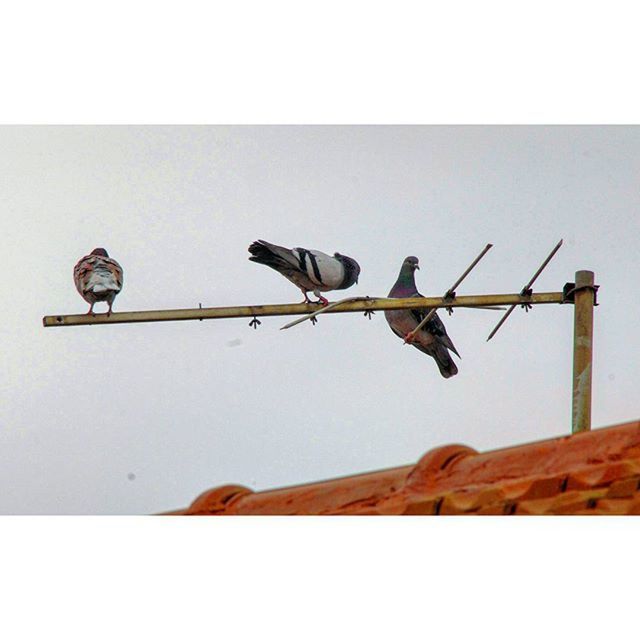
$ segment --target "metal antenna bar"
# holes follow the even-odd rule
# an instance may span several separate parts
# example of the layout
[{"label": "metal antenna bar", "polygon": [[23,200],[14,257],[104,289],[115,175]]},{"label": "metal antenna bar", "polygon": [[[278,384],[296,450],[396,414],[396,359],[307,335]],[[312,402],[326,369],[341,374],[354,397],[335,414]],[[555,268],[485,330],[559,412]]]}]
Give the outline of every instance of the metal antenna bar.
[{"label": "metal antenna bar", "polygon": [[487,338],[487,342],[492,338],[506,321],[509,316],[513,312],[517,305],[512,305],[506,312]]},{"label": "metal antenna bar", "polygon": [[544,269],[555,255],[562,245],[564,241],[561,239],[538,269],[534,275],[523,289],[524,291],[530,288]]},{"label": "metal antenna bar", "polygon": [[[544,269],[549,263],[563,244],[562,238],[543,262],[527,284],[525,285],[521,291],[521,295],[528,296],[530,292],[529,291],[532,286]],[[518,304],[515,304],[510,307],[502,318],[487,337],[487,343],[495,335],[513,311]]]},{"label": "metal antenna bar", "polygon": [[[94,325],[210,319],[297,315],[312,313],[318,310],[318,305],[314,304],[299,303],[289,304],[159,310],[124,312],[114,312],[110,315],[98,314],[51,315],[43,317],[43,326],[48,327]],[[418,298],[360,298],[359,300],[343,303],[327,313],[336,313],[423,308],[437,308],[445,306],[460,308],[480,308],[489,306],[527,303],[532,304],[559,304],[563,302],[563,292],[547,292],[525,297],[518,293],[460,296],[443,303],[442,297]]]},{"label": "metal antenna bar", "polygon": [[478,263],[484,256],[493,246],[491,243],[488,243],[482,251],[465,271],[449,290],[446,292],[445,297],[452,297],[452,296],[457,288]]},{"label": "metal antenna bar", "polygon": [[[466,277],[484,256],[492,247],[493,245],[488,243],[482,251],[458,279],[451,288],[446,291],[442,299],[443,302],[452,300],[455,296],[455,290]],[[405,339],[405,343],[407,342],[407,338],[414,336],[431,318],[436,312],[438,308],[433,308],[418,325]],[[453,306],[447,303],[447,304],[441,306]]]},{"label": "metal antenna bar", "polygon": [[357,297],[350,297],[342,300],[331,303],[326,306],[324,306],[310,314],[306,315],[291,322],[281,327],[281,331],[282,330],[288,329],[301,323],[307,320],[312,320],[320,314],[330,311],[336,307],[345,303],[361,299]]},{"label": "metal antenna bar", "polygon": [[[281,327],[281,330],[285,330],[293,327],[307,320],[312,320],[319,315],[347,302],[363,299],[359,297],[351,297],[338,301],[334,302],[317,310],[310,314],[301,317]],[[498,310],[503,311],[505,307],[489,306],[484,306],[482,307],[467,307],[470,308],[474,308],[488,310]]]}]

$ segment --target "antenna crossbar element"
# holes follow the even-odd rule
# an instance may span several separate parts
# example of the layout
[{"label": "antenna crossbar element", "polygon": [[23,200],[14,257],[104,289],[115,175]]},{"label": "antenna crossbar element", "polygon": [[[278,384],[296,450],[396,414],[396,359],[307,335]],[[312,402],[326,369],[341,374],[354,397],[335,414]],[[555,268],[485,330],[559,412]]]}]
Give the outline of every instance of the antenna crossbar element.
[{"label": "antenna crossbar element", "polygon": [[283,330],[288,329],[301,323],[309,319],[315,325],[317,315],[330,311],[336,307],[351,301],[361,300],[363,298],[357,297],[350,297],[329,304],[311,313],[293,321],[280,328]]},{"label": "antenna crossbar element", "polygon": [[451,298],[455,297],[455,291],[462,282],[478,263],[484,256],[493,246],[491,243],[488,243],[482,251],[448,291],[445,294],[444,298]]},{"label": "antenna crossbar element", "polygon": [[[528,297],[532,295],[531,287],[535,282],[544,269],[549,263],[563,244],[563,240],[561,239],[540,266],[525,286],[521,289],[521,296]],[[507,311],[495,327],[487,338],[487,342],[492,338],[506,321],[517,305],[518,304],[513,304]],[[528,300],[522,303],[528,307],[530,304]]]},{"label": "antenna crossbar element", "polygon": [[[317,304],[297,303],[295,304],[261,305],[226,307],[200,308],[122,312],[96,314],[51,315],[43,317],[43,326],[48,327],[56,327],[151,322],[238,318],[297,315],[313,313],[319,309]],[[562,291],[533,294],[530,298],[524,297],[517,293],[459,296],[446,302],[446,306],[457,308],[479,308],[497,305],[521,304],[525,302],[532,304],[562,304],[564,299]],[[355,301],[345,302],[326,312],[330,314],[340,313],[421,308],[438,308],[444,305],[441,297],[414,298],[361,298]]]}]

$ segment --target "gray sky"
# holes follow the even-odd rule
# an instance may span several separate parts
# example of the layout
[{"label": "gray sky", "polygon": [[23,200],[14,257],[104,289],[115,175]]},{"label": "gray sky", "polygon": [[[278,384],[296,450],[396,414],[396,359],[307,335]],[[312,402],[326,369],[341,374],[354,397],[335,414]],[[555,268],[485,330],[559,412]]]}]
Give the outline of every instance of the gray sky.
[{"label": "gray sky", "polygon": [[639,299],[636,294],[640,200],[640,127],[430,127],[426,126],[58,127],[0,127],[2,306],[3,367],[0,372],[0,513],[150,513],[185,506],[204,489],[231,482],[258,490],[411,463],[432,447],[458,441],[483,451],[569,433],[573,307],[536,307],[527,315],[519,308],[490,344],[484,341],[501,314],[472,309],[441,316],[462,358],[457,377],[442,379],[433,360],[395,338],[380,312],[369,322],[360,314],[323,317],[315,328],[307,323],[282,333],[286,318],[269,318],[254,332],[244,319],[235,320],[43,329],[40,318],[48,314],[85,312],[88,307],[73,288],[72,269],[77,259],[103,245],[124,268],[124,289],[114,304],[115,311],[300,301],[299,291],[274,271],[248,261],[247,247],[255,238],[355,257],[363,268],[358,286],[328,296],[387,295],[405,255],[419,256],[418,287],[424,295],[441,295],[488,241],[496,245],[458,291],[460,295],[518,291],[558,240],[566,242],[535,287],[537,291],[559,290],[580,269],[593,269],[601,286],[595,322],[593,425],[598,427],[638,418]]}]

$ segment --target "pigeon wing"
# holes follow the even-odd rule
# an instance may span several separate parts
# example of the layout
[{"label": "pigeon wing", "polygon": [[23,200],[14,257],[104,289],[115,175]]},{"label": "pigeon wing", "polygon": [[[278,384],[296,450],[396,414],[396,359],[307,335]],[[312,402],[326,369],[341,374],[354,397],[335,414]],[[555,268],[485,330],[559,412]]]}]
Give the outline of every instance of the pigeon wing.
[{"label": "pigeon wing", "polygon": [[454,353],[460,358],[460,356],[448,335],[447,335],[445,327],[443,323],[436,313],[430,319],[425,326],[429,332],[436,336],[439,342]]},{"label": "pigeon wing", "polygon": [[112,258],[108,257],[101,257],[103,264],[111,275],[111,284],[116,285],[118,293],[122,288],[123,284],[123,270],[119,263]]},{"label": "pigeon wing", "polygon": [[[446,332],[446,328],[436,312],[432,316],[429,320],[421,329],[421,331],[425,331],[435,336],[439,342],[449,349],[459,357],[461,357]],[[412,309],[411,314],[418,324],[421,322],[430,310],[424,309]],[[418,293],[411,297],[419,297],[423,298],[423,296]]]},{"label": "pigeon wing", "polygon": [[319,286],[329,289],[335,288],[341,285],[344,279],[345,269],[341,262],[335,258],[317,250],[309,250],[298,247],[292,251],[297,256],[300,270],[304,272],[312,282]]},{"label": "pigeon wing", "polygon": [[82,258],[74,267],[74,281],[76,288],[82,296],[89,291],[110,290],[118,292],[122,289],[123,279],[123,271],[118,262],[111,258],[97,255],[89,255]]}]

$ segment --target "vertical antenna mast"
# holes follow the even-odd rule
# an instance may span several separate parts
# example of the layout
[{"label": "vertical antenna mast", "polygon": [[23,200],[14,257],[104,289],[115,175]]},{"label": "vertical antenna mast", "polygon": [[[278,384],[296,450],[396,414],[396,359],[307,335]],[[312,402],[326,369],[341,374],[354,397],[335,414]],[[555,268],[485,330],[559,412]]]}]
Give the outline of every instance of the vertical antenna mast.
[{"label": "vertical antenna mast", "polygon": [[576,272],[575,286],[573,290],[574,302],[574,338],[573,373],[572,433],[591,430],[592,367],[593,325],[593,310],[597,288],[594,284],[594,272],[583,270]]}]

